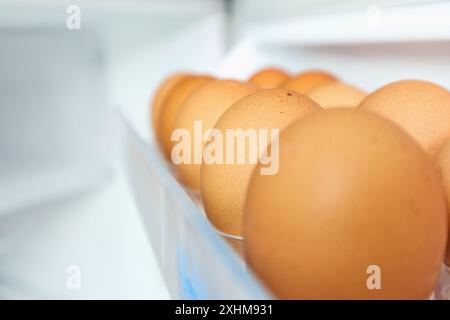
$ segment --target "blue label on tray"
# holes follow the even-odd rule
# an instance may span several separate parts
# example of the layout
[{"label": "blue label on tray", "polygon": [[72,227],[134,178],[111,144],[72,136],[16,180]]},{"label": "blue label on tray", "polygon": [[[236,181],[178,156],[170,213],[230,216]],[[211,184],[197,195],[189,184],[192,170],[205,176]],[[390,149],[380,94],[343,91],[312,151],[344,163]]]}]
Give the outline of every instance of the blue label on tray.
[{"label": "blue label on tray", "polygon": [[197,300],[198,299],[208,299],[207,290],[195,265],[192,261],[187,252],[181,245],[177,245],[178,269],[182,296],[187,299]]}]

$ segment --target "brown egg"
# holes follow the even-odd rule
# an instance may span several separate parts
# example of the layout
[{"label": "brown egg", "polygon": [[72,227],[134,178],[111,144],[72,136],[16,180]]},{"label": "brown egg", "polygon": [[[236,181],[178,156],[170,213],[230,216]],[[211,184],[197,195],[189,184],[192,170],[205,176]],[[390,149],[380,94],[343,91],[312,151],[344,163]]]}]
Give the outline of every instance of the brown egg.
[{"label": "brown egg", "polygon": [[314,88],[318,86],[332,81],[338,80],[332,75],[323,71],[318,71],[312,70],[314,71],[310,71],[304,72],[286,81],[283,85],[283,87],[289,89],[294,90],[302,94],[305,94],[309,92]]},{"label": "brown egg", "polygon": [[310,91],[307,95],[309,97],[321,106],[326,109],[331,108],[335,108],[343,106],[353,107],[357,107],[366,96],[365,92],[351,85],[336,81],[334,81],[316,87]]},{"label": "brown egg", "polygon": [[266,68],[254,74],[248,81],[254,84],[262,89],[279,88],[282,84],[288,80],[290,76],[284,71],[278,68]]},{"label": "brown egg", "polygon": [[[258,145],[260,141],[267,145],[270,141],[271,129],[277,129],[281,132],[285,127],[309,112],[323,110],[311,100],[291,90],[283,89],[267,89],[252,94],[238,101],[221,116],[214,128],[220,130],[223,137],[226,137],[226,131],[232,129],[243,129],[250,134],[254,133],[252,149],[254,162],[252,163],[250,155],[250,141],[246,140],[247,145],[243,144],[241,151],[245,156],[245,163],[237,163],[236,156],[233,163],[211,164],[204,161],[201,168],[201,192],[205,211],[208,217],[218,230],[224,233],[242,237],[242,215],[246,192],[251,175],[256,164],[258,148],[262,152]],[[227,145],[227,140],[223,138],[223,154],[227,153],[227,147],[237,156],[237,139]],[[265,130],[266,137],[258,136],[258,130]]]},{"label": "brown egg", "polygon": [[[436,157],[436,161],[441,174],[442,181],[446,195],[447,205],[447,210],[449,215],[448,224],[449,235],[450,233],[450,140],[448,140],[441,149],[438,153]],[[447,247],[447,252],[445,262],[450,267],[450,239],[449,237]]]},{"label": "brown egg", "polygon": [[444,196],[437,171],[427,155],[412,138],[396,125],[380,116],[360,109],[330,109],[319,112],[310,113],[281,132],[279,144],[279,172],[274,175],[260,175],[257,166],[249,185],[244,215],[244,247],[248,263],[256,273],[277,296],[284,299],[428,299],[432,293],[438,277],[447,239],[447,216]]},{"label": "brown egg", "polygon": [[180,81],[189,76],[189,75],[181,73],[177,73],[179,74],[174,74],[165,79],[159,86],[154,94],[151,106],[151,121],[155,134],[159,129],[159,121],[158,121],[161,109],[163,105],[163,101],[164,101],[166,97],[171,91]]},{"label": "brown egg", "polygon": [[444,88],[430,82],[418,80],[404,80],[389,84],[377,90],[365,98],[360,105],[361,108],[372,111],[388,118],[396,123],[403,128],[416,139],[432,158],[440,148],[443,143],[450,138],[450,92]]},{"label": "brown egg", "polygon": [[191,77],[187,77],[174,86],[170,93],[166,97],[163,102],[159,117],[159,125],[157,133],[157,138],[167,159],[170,159],[171,145],[171,135],[173,128],[175,119],[184,100],[199,86],[204,83],[213,79],[211,76],[193,76]]},{"label": "brown egg", "polygon": [[[205,83],[194,91],[184,102],[174,123],[173,130],[178,129],[184,129],[189,134],[191,142],[190,158],[192,159],[191,163],[182,163],[177,165],[179,177],[182,183],[193,191],[200,191],[200,173],[202,157],[202,151],[205,145],[205,140],[196,145],[195,141],[199,141],[198,136],[203,136],[206,130],[212,128],[223,113],[234,103],[244,97],[258,90],[253,84],[231,80],[213,80]],[[184,144],[185,140],[179,139],[172,143],[173,147]],[[195,122],[200,123],[201,127],[199,131],[195,130]],[[176,155],[180,154],[178,147],[172,150]]]}]

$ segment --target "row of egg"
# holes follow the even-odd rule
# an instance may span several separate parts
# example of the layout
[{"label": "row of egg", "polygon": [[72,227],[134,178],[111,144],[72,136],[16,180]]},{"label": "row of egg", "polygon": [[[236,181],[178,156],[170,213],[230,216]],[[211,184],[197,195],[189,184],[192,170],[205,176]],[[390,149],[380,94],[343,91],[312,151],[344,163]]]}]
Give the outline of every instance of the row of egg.
[{"label": "row of egg", "polygon": [[[174,145],[172,133],[181,127],[194,136],[196,120],[202,123],[202,134],[212,127],[223,133],[229,129],[279,129],[278,172],[272,175],[262,175],[259,170],[262,164],[180,163],[175,166],[178,178],[189,190],[200,193],[206,215],[218,230],[226,234],[244,238],[245,256],[247,263],[277,297],[306,299],[343,298],[429,298],[435,286],[446,251],[449,224],[446,199],[450,199],[450,141],[450,92],[439,85],[419,80],[407,80],[391,83],[369,94],[322,71],[307,71],[294,76],[274,67],[257,72],[248,81],[222,80],[203,75],[177,74],[164,81],[156,92],[152,107],[152,120],[156,137],[166,158],[170,161]],[[369,285],[374,278],[370,270],[377,270],[377,286]],[[204,150],[211,141],[201,140],[200,150]],[[196,151],[193,143],[191,153]]]}]

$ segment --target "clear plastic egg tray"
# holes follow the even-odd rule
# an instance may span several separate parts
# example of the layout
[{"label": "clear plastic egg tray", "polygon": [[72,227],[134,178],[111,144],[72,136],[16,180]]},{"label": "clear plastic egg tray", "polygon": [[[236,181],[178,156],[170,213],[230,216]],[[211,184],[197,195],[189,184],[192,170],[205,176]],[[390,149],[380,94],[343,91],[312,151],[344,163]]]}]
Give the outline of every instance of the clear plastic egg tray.
[{"label": "clear plastic egg tray", "polygon": [[[272,298],[271,294],[247,267],[236,250],[236,240],[226,239],[215,230],[207,220],[200,205],[179,183],[172,174],[170,168],[153,142],[146,141],[123,116],[122,118],[126,134],[126,154],[130,182],[147,231],[171,296],[177,299],[263,299]],[[425,43],[420,41],[400,43],[337,43],[267,46],[248,41],[241,42],[225,58],[222,64],[212,73],[223,78],[245,78],[260,67],[271,65],[280,66],[292,72],[314,68],[322,68],[339,76],[342,80],[355,84],[369,92],[389,82],[401,79],[416,78],[434,81],[450,88],[450,66],[448,62],[449,40]],[[450,299],[450,279],[449,270],[442,267],[441,278],[432,299]]]},{"label": "clear plastic egg tray", "polygon": [[208,222],[200,208],[171,174],[170,169],[160,155],[155,146],[145,142],[139,136],[129,125],[125,123],[126,141],[126,153],[129,178],[142,219],[170,294],[174,299],[263,299],[271,298],[247,268],[239,256],[233,249],[214,229]]}]

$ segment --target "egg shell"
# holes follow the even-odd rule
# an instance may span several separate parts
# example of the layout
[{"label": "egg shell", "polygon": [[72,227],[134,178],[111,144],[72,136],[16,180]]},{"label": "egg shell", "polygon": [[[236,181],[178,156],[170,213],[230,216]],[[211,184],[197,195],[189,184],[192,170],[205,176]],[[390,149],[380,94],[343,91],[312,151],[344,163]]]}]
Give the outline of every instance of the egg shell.
[{"label": "egg shell", "polygon": [[[278,297],[284,299],[428,299],[435,288],[447,240],[447,216],[443,191],[436,168],[430,159],[414,140],[396,125],[382,117],[359,109],[329,109],[321,112],[311,113],[296,122],[282,132],[279,143],[280,150],[279,171],[274,175],[259,175],[257,168],[253,173],[248,191],[244,215],[244,244],[247,261],[253,270]],[[377,285],[373,276],[381,280],[381,289],[369,289],[370,285]]]},{"label": "egg shell", "polygon": [[403,81],[394,82],[384,86],[366,97],[360,104],[360,108],[366,109],[379,114],[393,121],[412,135],[427,152],[432,158],[441,147],[444,142],[450,138],[450,92],[444,88],[436,84],[430,82],[419,80],[401,80]]},{"label": "egg shell", "polygon": [[167,159],[170,159],[171,147],[171,137],[176,117],[185,99],[199,86],[204,83],[213,79],[211,76],[194,76],[192,77],[188,77],[182,80],[177,84],[174,87],[164,100],[163,103],[158,121],[159,125],[157,133],[157,138],[161,146],[163,153]]},{"label": "egg shell", "polygon": [[[174,124],[173,130],[178,129],[187,129],[192,137],[191,140],[195,140],[194,131],[194,121],[201,121],[203,132],[213,127],[222,114],[234,103],[244,97],[259,90],[255,85],[246,82],[242,82],[234,80],[213,80],[205,83],[194,91],[192,93],[183,104]],[[201,164],[194,163],[188,164],[184,163],[176,166],[180,181],[187,187],[193,191],[200,192],[200,176]],[[192,146],[191,154],[194,155],[194,142]],[[203,140],[202,149],[204,148],[205,143]]]},{"label": "egg shell", "polygon": [[314,88],[320,85],[337,80],[335,76],[331,74],[324,71],[317,70],[307,71],[300,74],[288,80],[281,86],[288,89],[294,90],[302,94],[305,94],[309,92]]},{"label": "egg shell", "polygon": [[254,74],[248,81],[254,84],[260,88],[263,89],[278,88],[285,82],[289,79],[290,75],[281,69],[271,67],[273,68],[267,68],[260,71]]},{"label": "egg shell", "polygon": [[362,90],[351,85],[336,81],[328,83],[316,87],[310,91],[307,95],[318,104],[325,109],[331,108],[335,108],[343,106],[353,107],[357,107],[366,96],[367,94]]},{"label": "egg shell", "polygon": [[[267,89],[252,94],[238,101],[225,112],[217,122],[214,128],[220,130],[225,137],[227,129],[235,129],[252,130],[257,133],[259,129],[267,130],[266,146],[270,141],[270,129],[277,129],[281,131],[290,124],[310,112],[323,110],[311,100],[291,90],[283,89]],[[218,230],[224,233],[242,237],[242,216],[246,192],[251,175],[256,164],[249,163],[249,149],[246,147],[246,162],[242,164],[213,164],[203,163],[201,169],[201,192],[205,211],[208,217]],[[225,140],[222,147],[225,155],[227,145]],[[234,142],[234,154],[237,155],[237,144]]]},{"label": "egg shell", "polygon": [[[447,204],[447,211],[449,215],[448,224],[449,235],[450,233],[450,140],[448,140],[441,149],[438,153],[436,157],[436,162],[441,175],[442,181],[444,188],[446,196]],[[450,267],[450,237],[447,244],[447,252],[445,262]]]},{"label": "egg shell", "polygon": [[159,117],[163,103],[163,102],[167,96],[176,85],[182,80],[190,75],[182,73],[178,73],[170,76],[163,81],[158,87],[154,94],[151,106],[151,119],[152,127],[155,133],[159,130]]}]

